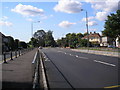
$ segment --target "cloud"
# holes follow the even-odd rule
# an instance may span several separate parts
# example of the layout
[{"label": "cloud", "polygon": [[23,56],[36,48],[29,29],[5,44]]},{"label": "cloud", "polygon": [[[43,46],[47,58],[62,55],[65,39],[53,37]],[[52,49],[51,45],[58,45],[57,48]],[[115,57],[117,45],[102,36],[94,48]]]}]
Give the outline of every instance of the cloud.
[{"label": "cloud", "polygon": [[32,22],[34,20],[30,18],[29,18],[25,20]]},{"label": "cloud", "polygon": [[66,21],[61,21],[63,22],[59,23],[59,26],[62,27],[67,28],[77,23],[73,23]]},{"label": "cloud", "polygon": [[108,13],[106,12],[97,12],[96,15],[96,19],[101,20],[99,21],[103,21],[107,19]]},{"label": "cloud", "polygon": [[[94,28],[90,28],[89,31],[89,32],[93,32],[98,30]],[[86,32],[88,30],[86,29],[82,29]]]},{"label": "cloud", "polygon": [[4,16],[0,19],[3,21],[8,19],[8,17],[6,16]]},{"label": "cloud", "polygon": [[120,9],[118,7],[119,0],[104,0],[100,1],[100,0],[99,1],[91,0],[85,0],[86,2],[91,3],[91,7],[96,10],[97,10],[96,16],[96,20],[97,19],[101,21],[104,21],[107,17],[108,14],[109,16],[110,12],[118,11],[116,10]]},{"label": "cloud", "polygon": [[96,21],[89,21],[88,24],[89,26],[93,26],[98,25]]},{"label": "cloud", "polygon": [[[96,18],[92,16],[89,17],[88,18],[88,24],[89,26],[93,26],[97,25],[97,22],[95,21],[90,21]],[[86,22],[86,18],[84,18],[80,21],[82,21]]]},{"label": "cloud", "polygon": [[97,2],[92,3],[92,8],[99,10],[102,10],[108,12],[113,12],[117,10],[118,10],[118,1],[120,0],[113,0],[115,1],[111,0],[105,0],[107,1]]},{"label": "cloud", "polygon": [[55,5],[54,10],[58,12],[59,10],[59,12],[72,13],[77,13],[81,12],[82,4],[80,2],[73,0],[60,0],[56,6]]},{"label": "cloud", "polygon": [[[92,17],[88,17],[88,21],[93,20],[91,19],[95,19],[95,17],[91,16]],[[86,21],[86,18],[84,18],[80,21]]]},{"label": "cloud", "polygon": [[36,7],[34,7],[30,5],[25,5],[19,4],[13,9],[10,10],[17,13],[18,13],[25,16],[34,16],[43,15],[44,12],[43,9],[40,9]]},{"label": "cloud", "polygon": [[11,22],[5,21],[0,21],[0,25],[3,26],[12,26],[13,24]]}]

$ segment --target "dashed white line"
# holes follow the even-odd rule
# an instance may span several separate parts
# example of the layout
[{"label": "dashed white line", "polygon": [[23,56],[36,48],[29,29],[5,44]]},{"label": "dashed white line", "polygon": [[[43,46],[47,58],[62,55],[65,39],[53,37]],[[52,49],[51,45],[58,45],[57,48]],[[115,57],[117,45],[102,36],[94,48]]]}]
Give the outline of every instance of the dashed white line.
[{"label": "dashed white line", "polygon": [[109,63],[101,61],[95,60],[93,61],[95,62],[107,65],[115,67],[116,65]]},{"label": "dashed white line", "polygon": [[76,57],[79,57],[77,54]]},{"label": "dashed white line", "polygon": [[87,59],[89,58],[85,57],[79,57],[78,55],[74,55],[61,51],[57,51],[59,52],[70,55],[70,56],[74,56],[78,58]]},{"label": "dashed white line", "polygon": [[77,58],[87,59],[89,58],[83,57],[79,57]]}]

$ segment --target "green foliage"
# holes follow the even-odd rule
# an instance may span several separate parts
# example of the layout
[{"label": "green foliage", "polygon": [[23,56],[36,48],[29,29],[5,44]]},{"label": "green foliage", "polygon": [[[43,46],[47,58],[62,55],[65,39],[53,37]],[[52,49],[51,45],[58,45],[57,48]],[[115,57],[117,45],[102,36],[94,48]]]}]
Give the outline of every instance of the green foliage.
[{"label": "green foliage", "polygon": [[24,41],[20,41],[22,42],[19,42],[19,46],[23,48],[27,48],[27,43],[24,42]]},{"label": "green foliage", "polygon": [[105,24],[104,28],[105,28],[103,32],[102,30],[102,32],[104,36],[108,36],[109,37],[113,39],[111,40],[115,41],[116,38],[119,37],[120,39],[120,10],[118,10],[116,14],[112,14],[108,16],[106,22],[105,20]]},{"label": "green foliage", "polygon": [[38,47],[38,39],[32,38],[31,39],[30,44],[34,47]]},{"label": "green foliage", "polygon": [[15,47],[13,48],[18,49],[19,45],[19,40],[17,39],[15,39],[14,42]]},{"label": "green foliage", "polygon": [[50,31],[46,32],[43,30],[38,30],[38,31],[34,33],[34,39],[33,37],[29,43],[32,45],[33,45],[33,47],[43,46],[44,48],[44,46],[48,47],[49,46],[53,47],[56,46],[56,43],[52,35],[53,32],[49,30]]},{"label": "green foliage", "polygon": [[52,35],[53,32],[49,30],[45,35],[45,46],[52,46],[52,47],[56,46],[56,44],[54,39]]},{"label": "green foliage", "polygon": [[85,36],[87,35],[87,32],[86,32],[82,35]]},{"label": "green foliage", "polygon": [[57,42],[58,46],[62,47],[66,47],[75,48],[80,46],[84,47],[82,46],[86,47],[87,45],[87,40],[82,39],[82,38],[84,35],[80,33],[76,34],[77,33],[70,33],[66,34],[66,37],[64,38],[58,39]]},{"label": "green foliage", "polygon": [[10,49],[8,50],[15,50],[14,46],[15,48],[15,46],[13,37],[9,36],[7,37],[8,39],[7,47]]}]

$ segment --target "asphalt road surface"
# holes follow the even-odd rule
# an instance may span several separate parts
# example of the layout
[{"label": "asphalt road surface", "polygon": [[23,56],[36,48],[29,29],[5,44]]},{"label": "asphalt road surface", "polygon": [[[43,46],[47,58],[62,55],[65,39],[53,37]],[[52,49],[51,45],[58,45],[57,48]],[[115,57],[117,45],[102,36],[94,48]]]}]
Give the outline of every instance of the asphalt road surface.
[{"label": "asphalt road surface", "polygon": [[[118,69],[118,64],[120,64],[120,60],[116,57],[105,56],[101,55],[89,54],[83,53],[72,51],[68,49],[58,48],[43,48],[42,50],[46,55],[48,59],[52,62],[61,73],[73,89],[74,88],[101,88],[108,87],[112,88],[114,87],[118,87],[120,84],[118,76],[120,75]],[[57,77],[56,75],[55,77]],[[63,86],[62,88],[64,88]]]}]

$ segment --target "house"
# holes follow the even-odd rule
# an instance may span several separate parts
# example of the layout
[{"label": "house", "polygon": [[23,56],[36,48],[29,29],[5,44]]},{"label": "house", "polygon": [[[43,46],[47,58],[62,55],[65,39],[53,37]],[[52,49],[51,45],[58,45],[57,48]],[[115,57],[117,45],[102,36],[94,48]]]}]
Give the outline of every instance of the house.
[{"label": "house", "polygon": [[101,41],[100,46],[107,47],[111,44],[112,44],[112,39],[108,37],[104,36],[101,36]]},{"label": "house", "polygon": [[117,36],[116,41],[116,47],[120,48],[119,36],[118,38]]},{"label": "house", "polygon": [[0,32],[0,47],[2,47],[2,51],[8,51],[9,50],[7,44],[9,41],[8,37],[3,34]]},{"label": "house", "polygon": [[112,47],[119,47],[120,49],[120,44],[118,40],[118,36],[115,41],[114,43],[112,40],[112,38],[104,36],[101,36],[101,41],[100,46],[107,47],[111,46]]},{"label": "house", "polygon": [[2,33],[0,31],[0,55],[3,53],[1,52],[2,50]]},{"label": "house", "polygon": [[92,46],[100,46],[101,41],[101,37],[99,33],[93,32],[95,33],[90,32],[89,36],[88,35],[85,36],[81,39],[88,39],[88,36],[89,38],[89,42],[91,42]]}]

